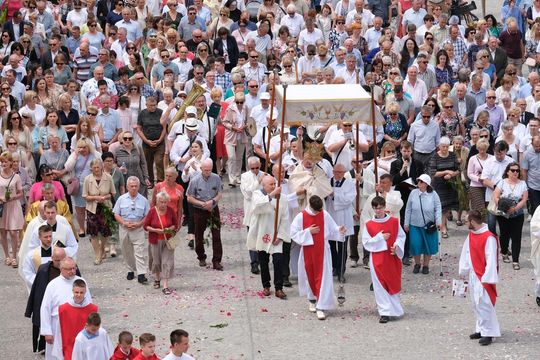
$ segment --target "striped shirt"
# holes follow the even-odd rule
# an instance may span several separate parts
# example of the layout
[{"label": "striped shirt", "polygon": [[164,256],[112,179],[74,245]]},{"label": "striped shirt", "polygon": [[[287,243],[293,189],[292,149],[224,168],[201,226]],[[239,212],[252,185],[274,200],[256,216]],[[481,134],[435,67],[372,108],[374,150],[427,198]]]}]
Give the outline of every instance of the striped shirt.
[{"label": "striped shirt", "polygon": [[77,73],[76,80],[81,84],[90,78],[90,69],[92,65],[98,61],[98,56],[90,54],[86,57],[80,56],[75,57],[73,63],[74,69],[77,69]]}]

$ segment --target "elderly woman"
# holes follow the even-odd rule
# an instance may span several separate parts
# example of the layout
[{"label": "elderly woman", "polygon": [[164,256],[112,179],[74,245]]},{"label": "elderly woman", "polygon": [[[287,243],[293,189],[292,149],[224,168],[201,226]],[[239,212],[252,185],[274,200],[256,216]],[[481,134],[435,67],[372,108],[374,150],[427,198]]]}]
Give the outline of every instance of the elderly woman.
[{"label": "elderly woman", "polygon": [[442,208],[441,237],[448,238],[446,219],[449,212],[453,209],[458,209],[458,196],[457,192],[451,183],[460,173],[459,168],[459,164],[456,158],[455,154],[449,152],[450,140],[448,137],[441,137],[439,143],[437,152],[431,158],[428,166],[429,172],[433,180],[431,185],[439,196]]},{"label": "elderly woman", "polygon": [[47,164],[51,170],[52,168],[53,178],[61,181],[65,189],[68,180],[65,176],[69,173],[65,168],[65,164],[69,156],[69,152],[65,149],[61,147],[60,142],[60,138],[55,135],[50,135],[47,140],[49,147],[47,151],[46,149],[40,158],[40,165]]},{"label": "elderly woman", "polygon": [[41,191],[43,184],[48,183],[52,184],[54,188],[54,193],[55,199],[65,200],[66,196],[62,184],[58,181],[54,180],[54,176],[52,168],[46,164],[42,164],[39,168],[38,173],[41,180],[33,184],[29,192],[28,197],[28,201],[30,204],[36,201],[42,200],[43,196]]},{"label": "elderly woman", "polygon": [[[497,220],[500,230],[500,249],[502,256],[503,262],[507,263],[511,262],[509,256],[512,255],[513,269],[518,271],[520,268],[519,259],[521,247],[521,242],[524,219],[524,211],[528,197],[528,191],[526,182],[521,179],[521,170],[519,164],[514,162],[507,165],[502,176],[502,180],[498,182],[492,196],[497,207]],[[508,248],[510,240],[512,240],[511,255]]]},{"label": "elderly woman", "polygon": [[123,134],[123,142],[116,150],[114,154],[116,158],[116,163],[126,178],[126,179],[131,176],[135,176],[141,180],[139,191],[143,196],[147,196],[147,188],[150,184],[147,168],[146,158],[141,147],[134,144],[133,141],[133,133],[126,130]]},{"label": "elderly woman", "polygon": [[[84,184],[84,180],[91,172],[90,165],[93,160],[99,157],[94,148],[92,142],[86,139],[80,139],[77,144],[77,148],[69,157],[65,164],[65,169],[72,173],[71,177],[68,181],[68,193],[70,192],[72,203],[76,211],[77,222],[79,226],[79,238],[85,237],[85,219],[86,201],[82,195],[82,184]],[[74,182],[76,185],[78,181],[79,186],[74,185]]]},{"label": "elderly woman", "polygon": [[469,191],[470,203],[470,209],[480,210],[483,213],[485,218],[486,212],[486,207],[485,196],[486,188],[483,184],[481,177],[486,161],[493,156],[487,153],[489,146],[489,142],[484,139],[479,139],[475,145],[478,152],[476,155],[470,157],[467,166],[467,175],[470,181]]},{"label": "elderly woman", "polygon": [[[521,108],[517,106],[512,106],[507,112],[507,119],[514,125],[513,132],[520,140],[527,136],[528,132],[527,126],[520,122],[521,118],[522,112]],[[498,135],[499,137],[502,133],[502,128],[500,128]]]},{"label": "elderly woman", "polygon": [[172,291],[169,287],[168,281],[174,276],[174,251],[167,248],[165,240],[173,236],[171,233],[177,231],[179,227],[176,215],[174,210],[168,206],[170,198],[166,192],[162,191],[156,195],[156,205],[150,209],[145,219],[144,228],[148,233],[149,249],[149,267],[155,278],[154,283],[154,288],[159,290],[161,280],[163,280],[163,288],[162,292],[166,295],[170,295]]},{"label": "elderly woman", "polygon": [[405,212],[404,231],[409,232],[410,242],[410,253],[414,258],[415,264],[413,268],[413,273],[418,274],[421,269],[423,274],[429,274],[429,264],[432,255],[438,253],[438,236],[437,231],[441,225],[441,205],[440,198],[431,186],[431,178],[426,174],[422,174],[417,179],[417,188],[412,191],[408,199]]},{"label": "elderly woman", "polygon": [[24,215],[26,213],[27,199],[27,195],[31,187],[34,180],[30,178],[25,168],[21,166],[21,158],[19,153],[13,153],[12,156],[13,163],[12,168],[14,172],[20,176],[21,180],[23,196],[21,196],[20,201]]},{"label": "elderly woman", "polygon": [[184,188],[179,184],[175,182],[178,176],[177,170],[172,166],[166,168],[165,175],[165,180],[156,184],[153,194],[151,204],[156,206],[156,194],[161,192],[165,192],[169,197],[168,206],[174,210],[177,219],[177,223],[180,223],[182,219],[183,202],[184,194]]},{"label": "elderly woman", "polygon": [[[115,194],[111,199],[113,207],[120,195],[122,195],[126,192],[125,185],[124,177],[123,175],[115,164],[115,160],[114,156],[112,152],[104,152],[101,157],[103,164],[103,171],[111,176],[115,189]],[[105,252],[109,252],[111,257],[116,257],[116,246],[119,242],[118,235],[118,230],[109,237],[109,247],[105,246]]]},{"label": "elderly woman", "polygon": [[506,120],[501,125],[500,135],[496,138],[495,143],[500,142],[498,141],[504,140],[509,145],[509,149],[507,155],[513,158],[517,163],[519,155],[520,138],[514,134],[514,124],[512,121]]},{"label": "elderly woman", "polygon": [[297,77],[295,64],[294,59],[290,56],[284,56],[282,62],[283,73],[280,77],[281,83],[290,85],[298,83],[297,82]]},{"label": "elderly woman", "polygon": [[494,131],[493,125],[489,123],[489,113],[487,110],[483,110],[478,113],[476,120],[468,125],[468,132],[467,130],[468,136],[465,137],[470,140],[471,136],[470,132],[471,132],[473,128],[475,128],[480,129],[478,130],[484,129],[488,130],[489,134],[489,139],[491,139],[495,136]]},{"label": "elderly woman", "polygon": [[[5,152],[0,155],[0,164],[1,168],[0,173],[0,239],[5,256],[5,264],[16,268],[18,267],[17,258],[19,235],[19,231],[23,229],[24,219],[20,201],[19,200],[23,195],[21,178],[12,170],[12,157],[10,153]],[[8,234],[11,241],[11,257],[10,255],[8,243]]]},{"label": "elderly woman", "polygon": [[86,202],[86,231],[90,236],[91,243],[95,254],[94,265],[100,265],[105,257],[105,247],[109,238],[112,234],[109,221],[115,221],[105,217],[105,207],[112,209],[112,204],[111,199],[115,196],[116,192],[112,177],[107,173],[103,171],[103,163],[100,158],[90,161],[91,173],[84,180],[82,196]]},{"label": "elderly woman", "polygon": [[440,132],[441,136],[446,136],[452,141],[453,137],[460,135],[464,135],[465,131],[465,124],[466,120],[459,114],[454,110],[454,100],[448,97],[441,100],[442,106],[442,110],[439,114],[435,116],[434,120],[439,124]]},{"label": "elderly woman", "polygon": [[502,100],[503,96],[507,94],[510,98],[510,104],[516,100],[518,96],[519,92],[519,87],[515,87],[513,79],[511,75],[507,75],[505,74],[502,78],[500,82],[501,86],[500,86],[495,90],[495,94],[498,99]]}]

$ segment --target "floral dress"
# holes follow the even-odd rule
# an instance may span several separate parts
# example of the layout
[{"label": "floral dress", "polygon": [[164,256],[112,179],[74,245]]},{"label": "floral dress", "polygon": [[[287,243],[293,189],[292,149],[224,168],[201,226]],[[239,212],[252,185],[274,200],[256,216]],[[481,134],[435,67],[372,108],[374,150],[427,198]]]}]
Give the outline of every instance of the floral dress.
[{"label": "floral dress", "polygon": [[435,120],[438,121],[440,128],[441,136],[446,136],[452,141],[454,136],[460,135],[460,119],[459,115],[455,115],[449,118],[445,117],[441,112],[436,116]]}]

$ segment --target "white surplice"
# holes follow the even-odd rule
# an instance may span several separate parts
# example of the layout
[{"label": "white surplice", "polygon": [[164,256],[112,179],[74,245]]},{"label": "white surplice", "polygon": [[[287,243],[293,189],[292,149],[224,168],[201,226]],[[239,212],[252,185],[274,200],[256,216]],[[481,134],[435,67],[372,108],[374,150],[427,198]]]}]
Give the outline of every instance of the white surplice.
[{"label": "white surplice", "polygon": [[[304,229],[303,224],[303,213],[299,213],[294,219],[291,225],[290,236],[293,241],[301,246],[300,254],[298,262],[298,284],[300,296],[307,296],[308,300],[317,300],[316,307],[318,310],[330,310],[335,308],[337,303],[334,291],[332,269],[332,261],[329,243],[330,239],[343,242],[344,238],[339,232],[339,227],[334,221],[328,212],[324,211],[324,258],[320,260],[323,261],[323,272],[318,300],[313,293],[310,287],[305,269],[304,261],[303,248],[305,246],[313,245],[314,241],[309,229]],[[309,207],[305,209],[309,214],[314,215],[314,213]]]},{"label": "white surplice", "polygon": [[535,277],[536,277],[535,288],[535,293],[536,297],[540,297],[540,211],[535,211],[530,223],[531,245],[531,261],[533,265]]},{"label": "white surplice", "polygon": [[[494,284],[498,284],[497,257],[497,242],[496,238],[492,236],[488,237],[485,247],[485,258],[486,262],[485,273],[480,280],[474,270],[470,256],[469,239],[468,235],[462,249],[459,265],[459,275],[469,277],[469,294],[471,301],[473,310],[476,316],[476,328],[475,332],[480,333],[482,337],[501,337],[500,330],[495,310],[488,293],[481,283]],[[473,233],[478,234],[489,230],[486,224],[478,230],[472,230]]]},{"label": "white surplice", "polygon": [[[400,211],[404,204],[399,191],[392,190],[385,195],[386,209],[389,213],[390,216],[395,217],[399,220],[400,218]],[[371,205],[371,202],[375,196],[379,194],[373,193],[365,199],[363,205],[360,220],[360,232],[363,233],[365,223],[371,219],[374,219],[375,213]]]},{"label": "white surplice", "polygon": [[76,337],[72,354],[72,360],[109,360],[113,354],[114,348],[109,336],[106,330],[100,327],[96,335],[92,336],[90,335],[83,329]]},{"label": "white surplice", "polygon": [[[36,269],[36,260],[39,260],[39,265],[47,263],[51,260],[50,256],[45,257],[41,255],[41,246],[40,248],[36,248],[29,252],[25,258],[24,261],[20,266],[22,270],[25,282],[28,292],[30,293],[32,285],[35,279],[39,266]],[[51,248],[51,256],[53,250]]]},{"label": "white surplice", "polygon": [[251,170],[241,174],[241,182],[240,189],[244,199],[243,203],[244,211],[243,226],[249,226],[250,222],[251,214],[251,209],[252,195],[254,191],[261,188],[260,179],[266,174],[260,170],[256,176]]},{"label": "white surplice", "polygon": [[[380,232],[373,237],[369,234],[365,226],[362,235],[362,241],[364,249],[370,252],[370,271],[377,308],[380,316],[392,316],[396,317],[401,316],[404,314],[400,301],[399,294],[390,295],[380,282],[373,266],[372,253],[377,252],[385,251],[388,249],[386,240],[384,238],[381,232]],[[398,233],[394,244],[397,244],[396,255],[401,259],[403,258],[406,235],[401,226],[398,226]],[[390,218],[388,215],[381,219],[375,218],[371,219],[372,221],[380,223],[387,222]]]},{"label": "white surplice", "polygon": [[[41,324],[40,322],[40,335],[51,335],[55,338],[53,344],[46,344],[45,360],[63,360],[60,326],[58,312],[58,307],[73,298],[73,282],[77,279],[83,279],[77,275],[67,280],[62,274],[49,283],[46,288],[40,311]],[[87,286],[87,291],[85,297],[88,301],[92,301],[90,291]]]},{"label": "white surplice", "polygon": [[[28,224],[24,233],[22,241],[19,248],[18,257],[18,263],[23,264],[30,250],[29,246],[31,242],[32,236],[34,231],[38,229],[45,221],[38,213],[38,216],[32,219]],[[22,279],[25,280],[25,276],[23,272],[23,267],[19,266],[18,272]],[[40,246],[39,242],[37,246]]]},{"label": "white surplice", "polygon": [[[76,259],[78,248],[78,243],[73,232],[73,230],[66,218],[60,215],[56,215],[56,231],[53,231],[53,235],[52,244],[53,246],[59,241],[64,245],[66,256]],[[40,225],[33,230],[28,247],[30,249],[32,249],[40,246],[40,242],[38,233]],[[44,221],[41,225],[45,225]]]},{"label": "white surplice", "polygon": [[343,178],[341,186],[337,187],[337,182],[334,178],[333,194],[332,196],[328,196],[326,200],[326,209],[336,223],[345,226],[347,230],[345,236],[353,235],[354,233],[353,204],[356,197],[356,188],[354,179]]},{"label": "white surplice", "polygon": [[270,254],[279,253],[283,253],[283,242],[290,242],[289,229],[289,215],[286,197],[280,199],[277,238],[282,240],[276,245],[272,245],[274,234],[274,221],[277,202],[275,198],[271,198],[261,190],[257,190],[253,192],[252,203],[252,213],[250,226],[247,238],[247,246],[248,250],[260,251],[264,251]]}]

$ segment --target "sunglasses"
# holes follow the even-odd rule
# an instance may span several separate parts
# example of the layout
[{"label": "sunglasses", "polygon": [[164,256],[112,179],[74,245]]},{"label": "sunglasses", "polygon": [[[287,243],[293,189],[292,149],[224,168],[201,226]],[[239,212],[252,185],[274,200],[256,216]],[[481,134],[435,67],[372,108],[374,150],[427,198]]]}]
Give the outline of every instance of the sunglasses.
[{"label": "sunglasses", "polygon": [[249,169],[253,170],[257,170],[261,168],[259,167],[252,167]]},{"label": "sunglasses", "polygon": [[427,37],[427,38],[424,39],[430,41],[434,40],[435,39],[431,37]]},{"label": "sunglasses", "polygon": [[19,119],[21,118],[17,116],[13,116],[11,119],[12,120]]},{"label": "sunglasses", "polygon": [[127,47],[127,50],[135,50],[135,47]]},{"label": "sunglasses", "polygon": [[87,114],[91,116],[97,116],[97,113],[93,113],[89,112]]},{"label": "sunglasses", "polygon": [[395,116],[398,114],[394,112],[393,112],[388,114],[391,116]]},{"label": "sunglasses", "polygon": [[451,109],[454,107],[452,106],[444,106],[445,109]]},{"label": "sunglasses", "polygon": [[242,101],[236,101],[236,104],[244,104],[244,102]]},{"label": "sunglasses", "polygon": [[132,91],[136,91],[139,89],[134,87],[129,89]]},{"label": "sunglasses", "polygon": [[1,90],[10,90],[10,88],[8,87],[2,87]]},{"label": "sunglasses", "polygon": [[518,74],[515,72],[510,72],[507,74],[512,76]]},{"label": "sunglasses", "polygon": [[90,24],[89,27],[95,27],[98,25],[96,24]]},{"label": "sunglasses", "polygon": [[431,115],[427,115],[427,116],[422,115],[422,118],[425,119],[430,119],[431,117]]},{"label": "sunglasses", "polygon": [[344,24],[346,23],[342,21],[338,21],[337,23],[338,25],[340,24]]},{"label": "sunglasses", "polygon": [[489,135],[481,135],[478,137],[483,138],[489,138]]},{"label": "sunglasses", "polygon": [[207,50],[205,47],[204,49],[200,49],[197,51],[202,52],[207,52]]},{"label": "sunglasses", "polygon": [[283,65],[284,68],[290,68],[293,66],[291,65]]},{"label": "sunglasses", "polygon": [[123,137],[124,141],[132,141],[133,139],[133,137],[124,137],[124,139]]},{"label": "sunglasses", "polygon": [[397,72],[391,72],[388,74],[393,75],[399,75],[399,73]]},{"label": "sunglasses", "polygon": [[115,36],[116,34],[116,32],[109,32],[110,37],[111,36]]},{"label": "sunglasses", "polygon": [[162,58],[170,58],[170,55],[161,55]]},{"label": "sunglasses", "polygon": [[256,85],[251,85],[248,87],[253,88],[257,88],[260,86]]},{"label": "sunglasses", "polygon": [[518,169],[509,169],[510,172],[518,173],[520,170]]},{"label": "sunglasses", "polygon": [[17,145],[17,143],[15,142],[8,142],[8,145]]},{"label": "sunglasses", "polygon": [[496,99],[496,96],[487,96],[486,99]]}]

